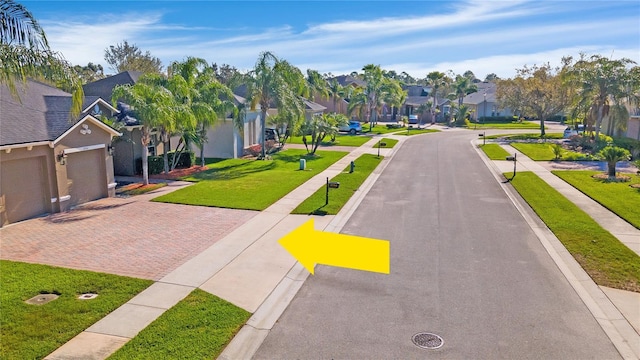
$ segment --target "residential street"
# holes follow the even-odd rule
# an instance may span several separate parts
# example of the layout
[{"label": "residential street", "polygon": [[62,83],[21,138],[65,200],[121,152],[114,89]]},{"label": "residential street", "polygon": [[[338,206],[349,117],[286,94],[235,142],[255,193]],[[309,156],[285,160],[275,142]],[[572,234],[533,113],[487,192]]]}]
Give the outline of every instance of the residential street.
[{"label": "residential street", "polygon": [[[255,355],[259,359],[331,358],[335,359],[462,358],[485,359],[613,359],[621,357],[606,335],[549,256],[535,235],[469,143],[478,134],[465,131],[452,131],[410,138],[404,143],[343,229],[342,233],[388,240],[391,244],[391,275],[317,266],[315,275],[307,280]],[[420,332],[435,333],[443,338],[445,344],[437,350],[422,349],[412,343],[412,336]]]}]

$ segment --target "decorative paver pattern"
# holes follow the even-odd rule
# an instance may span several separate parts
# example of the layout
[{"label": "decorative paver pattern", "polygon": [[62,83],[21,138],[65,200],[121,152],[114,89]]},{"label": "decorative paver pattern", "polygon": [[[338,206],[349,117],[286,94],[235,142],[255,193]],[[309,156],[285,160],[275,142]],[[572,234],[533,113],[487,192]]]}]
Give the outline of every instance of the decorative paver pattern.
[{"label": "decorative paver pattern", "polygon": [[157,280],[207,248],[250,219],[259,212],[149,202],[133,198],[106,198],[89,203],[68,212],[55,214],[14,224],[0,229],[0,259],[43,264]]}]

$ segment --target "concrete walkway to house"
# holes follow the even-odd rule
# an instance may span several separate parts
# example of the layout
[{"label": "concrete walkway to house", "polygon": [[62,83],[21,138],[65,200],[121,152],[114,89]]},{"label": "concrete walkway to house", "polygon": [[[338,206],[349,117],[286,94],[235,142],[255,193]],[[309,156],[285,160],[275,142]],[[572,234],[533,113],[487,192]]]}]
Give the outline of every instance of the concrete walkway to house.
[{"label": "concrete walkway to house", "polygon": [[[255,352],[303,283],[309,273],[286,252],[276,241],[311,218],[315,220],[315,229],[333,232],[339,232],[397,150],[408,137],[385,134],[373,138],[362,146],[351,149],[349,154],[263,211],[258,213],[201,252],[163,276],[150,287],[46,357],[48,359],[104,359],[123,345],[163,313],[188,295],[192,290],[199,288],[218,296],[254,314],[219,357],[223,359],[249,359]],[[376,154],[378,150],[372,146],[382,137],[392,137],[401,141],[392,149],[380,149],[380,154],[387,157],[355,194],[337,216],[312,217],[304,215],[290,215],[291,210],[325,184],[326,180],[345,170],[351,161],[364,153]],[[628,342],[637,355],[640,344],[636,344],[640,330],[640,316],[638,312],[639,294],[610,289],[601,289],[607,294],[605,299],[593,291],[581,292],[576,290],[598,319],[607,319],[603,326],[609,335],[607,324],[613,324],[620,335],[616,340],[623,343]],[[495,173],[512,170],[513,162],[492,162],[484,160]],[[518,165],[544,173],[544,168],[518,154]],[[619,330],[631,322],[636,329],[633,334]],[[562,188],[568,185],[545,176],[554,187]],[[589,277],[577,279],[583,283],[592,282]],[[549,235],[536,231],[543,241]],[[561,259],[555,258],[561,268],[566,267]],[[615,311],[606,307],[613,303]],[[445,131],[460,130],[441,128]],[[624,229],[622,235],[630,235]],[[624,318],[619,317],[620,312],[624,313]],[[139,201],[147,201],[142,196]]]}]

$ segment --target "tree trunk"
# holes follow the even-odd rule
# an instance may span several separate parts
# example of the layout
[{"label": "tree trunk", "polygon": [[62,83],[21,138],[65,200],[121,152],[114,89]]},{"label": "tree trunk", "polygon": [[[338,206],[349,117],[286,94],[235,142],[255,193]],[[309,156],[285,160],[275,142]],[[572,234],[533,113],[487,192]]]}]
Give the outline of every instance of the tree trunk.
[{"label": "tree trunk", "polygon": [[267,110],[268,104],[263,104],[265,105],[260,105],[262,106],[261,113],[260,126],[261,124],[261,137],[260,141],[261,145],[261,155],[263,160],[266,159],[265,144],[265,137],[266,139],[265,133]]},{"label": "tree trunk", "polygon": [[545,120],[543,117],[540,117],[540,125],[541,137],[545,136],[546,135],[545,128],[544,124]]},{"label": "tree trunk", "polygon": [[603,101],[598,107],[597,117],[596,119],[595,140],[598,141],[599,139],[600,129],[603,118],[604,105]]},{"label": "tree trunk", "polygon": [[149,153],[148,150],[148,146],[150,142],[150,133],[149,135],[148,130],[145,126],[142,130],[141,140],[142,148],[142,165],[143,185],[149,185],[148,162],[148,157]]},{"label": "tree trunk", "polygon": [[[205,166],[204,153],[204,148],[205,142],[203,141],[201,141],[200,149],[200,153],[201,165],[203,167]],[[202,133],[203,135],[206,134],[205,131],[205,125],[203,122],[202,127]]]},{"label": "tree trunk", "polygon": [[609,179],[615,179],[616,177],[616,166],[617,162],[610,162],[612,161],[608,162],[608,175]]}]

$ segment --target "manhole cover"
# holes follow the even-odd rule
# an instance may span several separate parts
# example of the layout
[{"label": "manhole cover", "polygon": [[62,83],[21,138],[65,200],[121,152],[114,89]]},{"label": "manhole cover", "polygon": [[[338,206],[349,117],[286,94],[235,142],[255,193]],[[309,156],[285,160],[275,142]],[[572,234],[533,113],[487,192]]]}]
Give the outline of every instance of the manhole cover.
[{"label": "manhole cover", "polygon": [[98,295],[99,294],[91,293],[86,293],[79,296],[78,299],[83,300],[95,299]]},{"label": "manhole cover", "polygon": [[440,336],[430,333],[418,333],[412,336],[412,340],[415,345],[422,348],[427,349],[437,349],[443,346],[444,342]]},{"label": "manhole cover", "polygon": [[38,295],[33,297],[25,301],[26,303],[36,305],[42,305],[52,301],[58,298],[59,296],[55,294],[40,294]]}]

